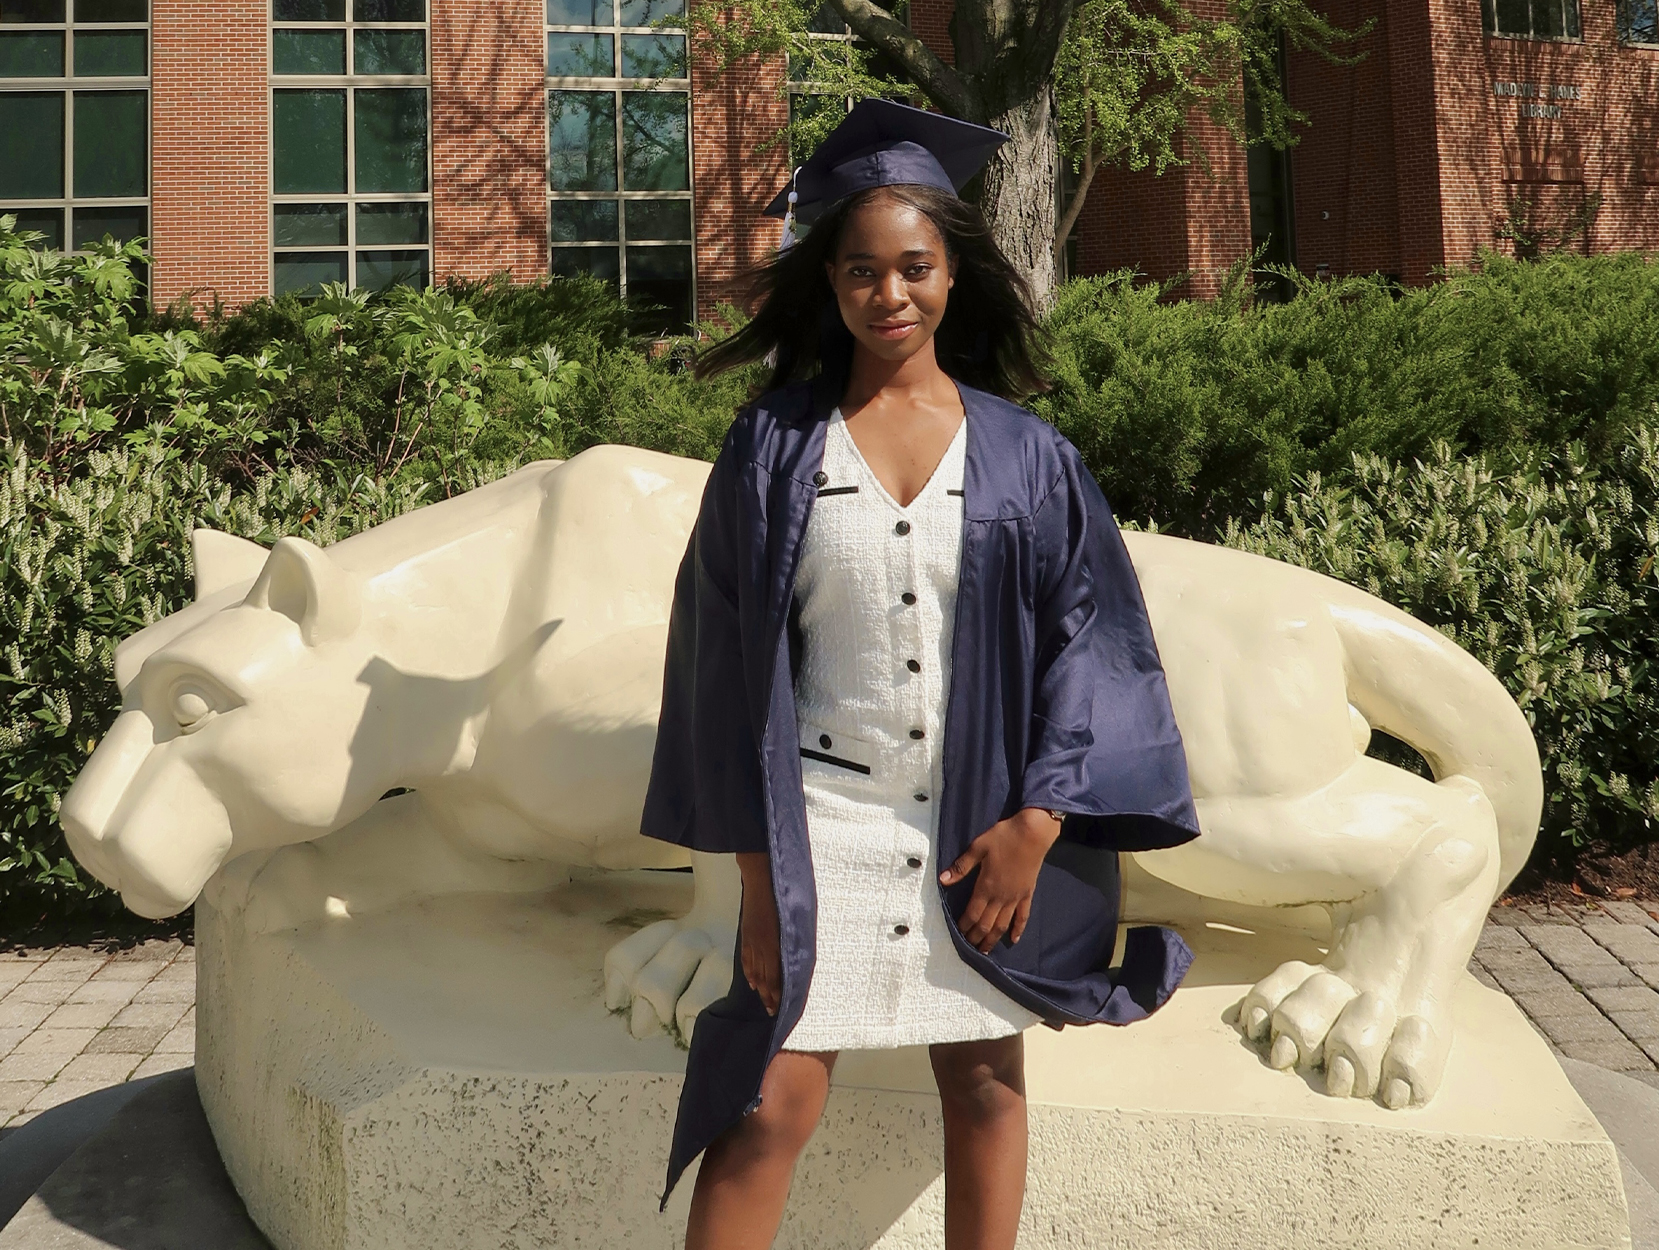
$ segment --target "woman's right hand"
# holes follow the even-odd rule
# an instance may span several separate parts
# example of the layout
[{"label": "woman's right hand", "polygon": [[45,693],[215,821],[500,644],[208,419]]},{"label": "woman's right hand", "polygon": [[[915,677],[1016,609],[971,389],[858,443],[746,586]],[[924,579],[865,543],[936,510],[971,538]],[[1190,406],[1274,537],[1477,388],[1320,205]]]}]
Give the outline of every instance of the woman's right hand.
[{"label": "woman's right hand", "polygon": [[742,905],[740,919],[740,957],[745,980],[756,991],[769,1015],[776,1015],[780,1007],[782,986],[779,923],[770,875],[769,858],[765,853],[744,853],[736,856],[743,881]]}]

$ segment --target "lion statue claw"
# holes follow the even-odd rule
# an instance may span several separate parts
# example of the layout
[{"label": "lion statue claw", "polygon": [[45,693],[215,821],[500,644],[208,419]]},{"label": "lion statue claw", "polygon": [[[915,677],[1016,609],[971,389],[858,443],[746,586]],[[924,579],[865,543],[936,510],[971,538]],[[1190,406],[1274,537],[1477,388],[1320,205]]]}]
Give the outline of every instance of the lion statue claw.
[{"label": "lion statue claw", "polygon": [[[206,529],[193,534],[196,602],[125,640],[116,654],[123,709],[66,797],[60,816],[75,857],[138,913],[159,918],[187,907],[204,888],[261,932],[326,921],[437,893],[545,891],[576,870],[688,867],[686,854],[637,834],[654,741],[672,585],[709,468],[705,463],[608,445],[561,462],[543,462],[322,549],[290,536],[267,548]],[[1453,1036],[1447,994],[1463,972],[1490,903],[1523,863],[1536,833],[1543,792],[1536,748],[1519,709],[1483,667],[1437,632],[1351,586],[1273,560],[1169,537],[1127,533],[1187,748],[1203,836],[1183,847],[1135,856],[1140,869],[1164,884],[1161,920],[1199,924],[1209,906],[1285,910],[1315,904],[1331,917],[1323,963],[1288,962],[1254,985],[1239,1006],[1238,1026],[1279,1068],[1322,1069],[1327,1092],[1406,1107],[1435,1095]],[[699,1011],[726,992],[740,889],[731,857],[695,856],[691,912],[646,924],[614,946],[604,963],[604,996],[637,1037],[663,1029],[688,1039]],[[1412,745],[1430,763],[1432,782],[1365,755],[1374,728]]]}]

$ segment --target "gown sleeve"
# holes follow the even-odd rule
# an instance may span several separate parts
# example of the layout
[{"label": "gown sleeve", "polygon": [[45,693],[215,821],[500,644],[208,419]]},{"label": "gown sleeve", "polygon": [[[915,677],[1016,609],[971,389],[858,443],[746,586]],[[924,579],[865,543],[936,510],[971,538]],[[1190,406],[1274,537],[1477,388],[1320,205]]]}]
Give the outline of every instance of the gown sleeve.
[{"label": "gown sleeve", "polygon": [[1073,447],[1061,440],[1062,475],[1035,513],[1036,574],[1035,669],[1028,762],[1023,775],[1023,805],[1065,811],[1064,838],[1092,846],[1128,852],[1175,846],[1197,836],[1198,828],[1182,743],[1138,580],[1107,502]]},{"label": "gown sleeve", "polygon": [[640,832],[702,853],[767,852],[769,843],[760,755],[747,689],[741,630],[739,576],[743,537],[738,496],[740,455],[730,434],[711,471],[691,536],[677,575],[668,633],[661,712]]}]

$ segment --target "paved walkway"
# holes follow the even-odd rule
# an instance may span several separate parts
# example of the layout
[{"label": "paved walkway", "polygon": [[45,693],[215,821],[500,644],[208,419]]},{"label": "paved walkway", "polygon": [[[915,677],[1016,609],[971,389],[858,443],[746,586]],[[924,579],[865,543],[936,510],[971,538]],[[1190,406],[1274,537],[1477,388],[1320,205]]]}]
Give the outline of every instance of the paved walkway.
[{"label": "paved walkway", "polygon": [[1470,964],[1476,978],[1509,994],[1557,1053],[1627,1075],[1659,1088],[1659,909],[1630,902],[1606,902],[1574,908],[1494,907]]},{"label": "paved walkway", "polygon": [[190,1066],[194,1055],[195,951],[184,943],[156,941],[110,954],[73,946],[38,952],[0,954],[0,1133],[16,1127],[49,1108],[118,1083]]},{"label": "paved walkway", "polygon": [[[109,955],[74,946],[36,953],[0,954],[0,1133],[18,1127],[46,1109],[114,1084],[190,1066],[194,1050],[194,949],[176,941],[147,943]],[[1476,978],[1511,995],[1557,1053],[1631,1076],[1659,1088],[1659,907],[1615,902],[1564,909],[1494,907],[1470,967]]]}]

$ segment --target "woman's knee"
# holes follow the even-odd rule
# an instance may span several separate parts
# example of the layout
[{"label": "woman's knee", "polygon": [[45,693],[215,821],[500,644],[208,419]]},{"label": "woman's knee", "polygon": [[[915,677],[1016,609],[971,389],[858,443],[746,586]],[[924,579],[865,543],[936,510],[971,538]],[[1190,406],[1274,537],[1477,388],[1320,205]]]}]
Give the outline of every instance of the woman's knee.
[{"label": "woman's knee", "polygon": [[969,1116],[976,1119],[994,1119],[1024,1107],[1023,1047],[1020,1037],[993,1041],[937,1045],[931,1048],[930,1055],[938,1089],[947,1114]]},{"label": "woman's knee", "polygon": [[827,1097],[829,1065],[818,1062],[815,1056],[786,1057],[787,1052],[776,1059],[763,1081],[761,1104],[733,1127],[733,1144],[753,1153],[793,1158],[802,1150],[816,1128]]}]

